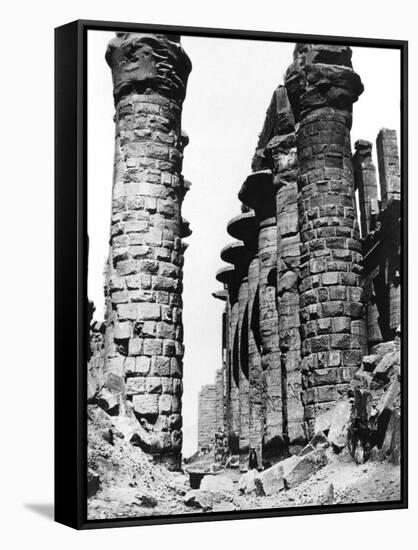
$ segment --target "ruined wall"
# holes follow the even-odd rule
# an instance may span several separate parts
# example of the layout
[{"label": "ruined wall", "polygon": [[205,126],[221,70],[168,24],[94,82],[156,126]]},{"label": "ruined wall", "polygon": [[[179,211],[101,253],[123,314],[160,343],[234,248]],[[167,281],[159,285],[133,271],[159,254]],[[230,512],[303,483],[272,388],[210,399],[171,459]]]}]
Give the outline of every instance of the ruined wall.
[{"label": "ruined wall", "polygon": [[182,272],[184,245],[181,238],[187,235],[187,226],[181,216],[181,205],[188,186],[181,174],[183,148],[188,142],[181,129],[181,111],[191,64],[180,44],[179,37],[136,33],[119,33],[109,44],[106,59],[112,71],[115,106],[115,156],[108,282],[110,296],[106,321],[109,325],[105,373],[114,389],[117,384],[122,398],[132,402],[134,412],[143,427],[150,435],[150,452],[172,469],[180,466],[182,440],[181,413],[183,338],[182,315]]}]

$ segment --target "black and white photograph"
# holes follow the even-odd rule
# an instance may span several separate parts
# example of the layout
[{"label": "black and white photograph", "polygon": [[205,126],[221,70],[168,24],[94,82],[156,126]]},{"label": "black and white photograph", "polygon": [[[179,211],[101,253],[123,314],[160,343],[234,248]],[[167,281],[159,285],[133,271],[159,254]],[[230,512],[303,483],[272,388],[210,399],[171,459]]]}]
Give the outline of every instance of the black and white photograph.
[{"label": "black and white photograph", "polygon": [[394,44],[351,44],[346,40],[293,40],[216,36],[160,30],[87,29],[86,79],[87,143],[87,282],[86,361],[82,368],[86,381],[86,521],[228,515],[257,511],[310,510],[361,505],[401,506],[403,501],[404,397],[406,366],[404,354],[404,205],[402,121],[402,49]]}]

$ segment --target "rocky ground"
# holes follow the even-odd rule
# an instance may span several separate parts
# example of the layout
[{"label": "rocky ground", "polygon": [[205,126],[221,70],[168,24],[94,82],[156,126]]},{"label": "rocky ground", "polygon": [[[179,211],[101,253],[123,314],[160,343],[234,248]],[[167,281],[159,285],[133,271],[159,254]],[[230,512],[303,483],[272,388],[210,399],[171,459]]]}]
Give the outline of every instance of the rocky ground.
[{"label": "rocky ground", "polygon": [[[88,519],[100,519],[245,510],[395,501],[400,500],[400,362],[398,342],[390,342],[374,347],[371,355],[363,358],[363,363],[352,383],[349,392],[327,414],[317,418],[316,434],[304,449],[261,472],[253,470],[242,475],[237,468],[221,468],[215,461],[215,452],[203,456],[197,455],[185,463],[183,473],[173,473],[153,463],[152,459],[137,446],[139,436],[137,422],[131,416],[111,416],[97,404],[88,405]],[[229,460],[230,464],[238,465],[238,460]]]}]

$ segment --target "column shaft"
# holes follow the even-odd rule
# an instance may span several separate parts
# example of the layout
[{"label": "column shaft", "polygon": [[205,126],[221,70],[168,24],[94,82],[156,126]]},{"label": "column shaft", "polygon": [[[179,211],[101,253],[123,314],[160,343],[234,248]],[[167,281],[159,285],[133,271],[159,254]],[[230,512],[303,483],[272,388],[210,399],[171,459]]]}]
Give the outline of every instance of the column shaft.
[{"label": "column shaft", "polygon": [[190,64],[176,37],[135,33],[120,33],[110,42],[106,56],[112,72],[114,86],[116,134],[114,181],[112,195],[109,284],[112,313],[107,322],[111,324],[116,356],[110,353],[107,368],[112,373],[116,370],[118,376],[126,379],[124,392],[143,428],[149,433],[151,443],[147,449],[157,460],[174,469],[180,468],[182,441],[182,423],[181,410],[183,342],[182,309],[183,221],[181,215],[181,205],[186,189],[181,175],[182,153],[185,143],[181,131],[181,112]]}]

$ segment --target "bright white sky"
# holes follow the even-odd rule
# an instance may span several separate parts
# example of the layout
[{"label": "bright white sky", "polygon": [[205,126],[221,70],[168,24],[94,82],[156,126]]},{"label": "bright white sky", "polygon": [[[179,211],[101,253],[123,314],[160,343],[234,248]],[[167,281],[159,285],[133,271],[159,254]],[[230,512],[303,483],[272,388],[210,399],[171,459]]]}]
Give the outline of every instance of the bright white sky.
[{"label": "bright white sky", "polygon": [[[190,137],[190,144],[185,150],[183,174],[193,184],[183,203],[183,215],[190,221],[193,234],[186,240],[190,245],[185,256],[184,279],[184,330],[185,338],[183,417],[184,423],[184,442],[183,451],[186,456],[195,451],[197,446],[197,394],[202,384],[213,383],[216,369],[221,367],[221,315],[224,304],[210,296],[219,286],[214,277],[221,264],[219,251],[231,239],[226,232],[226,222],[240,212],[237,192],[250,170],[250,163],[273,91],[283,80],[283,74],[291,61],[294,44],[230,39],[183,37],[182,43],[193,64],[183,111],[183,127]],[[90,237],[88,294],[96,306],[96,319],[103,319],[103,269],[108,250],[113,164],[114,132],[111,72],[104,59],[107,43],[115,34],[102,31],[88,31],[88,232]],[[353,65],[364,83],[365,91],[354,107],[354,120],[351,135],[353,144],[359,138],[374,142],[380,127],[393,128],[400,132],[400,51],[355,47],[353,51]]]}]

